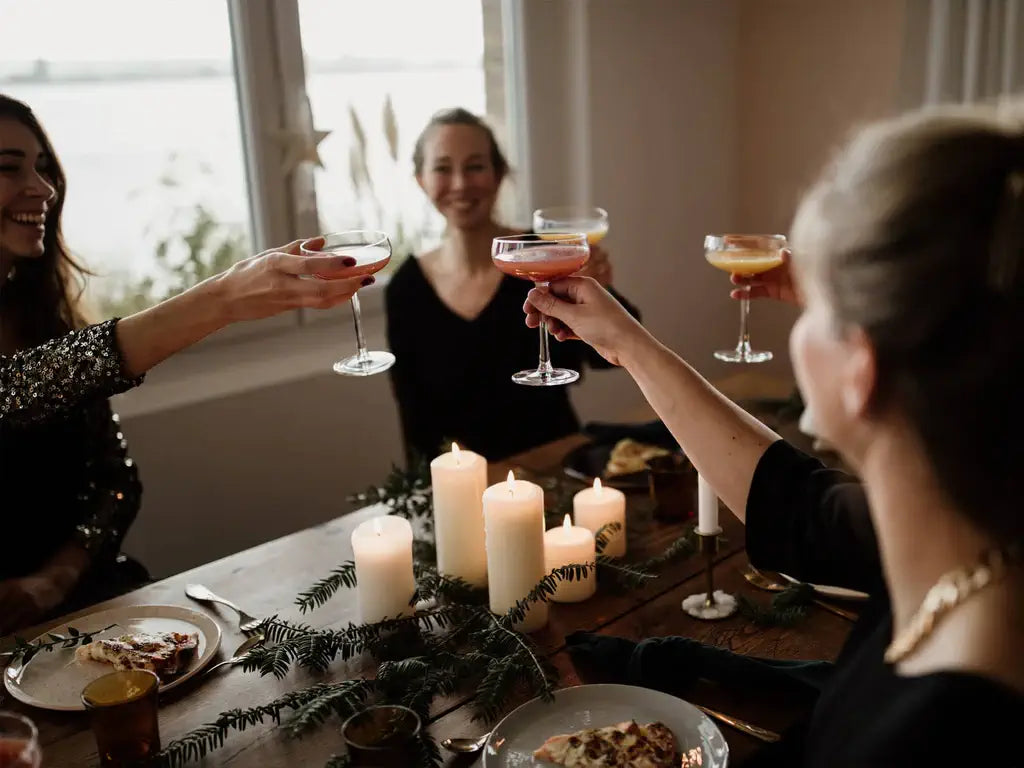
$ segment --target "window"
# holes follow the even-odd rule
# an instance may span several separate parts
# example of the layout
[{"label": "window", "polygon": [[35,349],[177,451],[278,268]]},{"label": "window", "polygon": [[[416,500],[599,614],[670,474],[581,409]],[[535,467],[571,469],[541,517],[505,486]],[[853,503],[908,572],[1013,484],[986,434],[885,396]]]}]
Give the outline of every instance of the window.
[{"label": "window", "polygon": [[103,315],[126,314],[177,292],[250,252],[249,215],[227,5],[206,0],[93,0],[49,0],[33,4],[19,0],[0,0],[0,27],[6,31],[0,50],[0,91],[31,105],[53,142],[68,177],[68,194],[63,216],[64,234],[70,247],[96,275],[89,284],[90,297]]},{"label": "window", "polygon": [[318,148],[324,168],[316,173],[315,188],[321,226],[329,231],[366,226],[389,232],[396,257],[389,268],[394,268],[403,257],[438,240],[444,223],[415,183],[411,158],[416,137],[437,110],[458,105],[480,115],[486,112],[483,60],[484,44],[481,0],[438,0],[414,3],[407,0],[299,0],[298,6],[305,63],[306,86],[316,128],[331,131]]},{"label": "window", "polygon": [[[395,266],[402,257],[437,242],[444,224],[414,182],[411,156],[415,139],[435,111],[458,105],[480,114],[504,111],[504,89],[495,84],[495,41],[501,39],[496,0],[276,0],[272,3],[250,3],[245,0],[89,0],[0,0],[0,91],[30,104],[50,135],[69,179],[63,222],[68,245],[94,273],[88,294],[103,315],[126,314],[176,293],[255,250],[321,231],[360,227],[382,228],[394,238]],[[330,132],[317,148],[323,169],[313,167],[312,128]],[[485,83],[503,98],[500,107],[488,102]],[[308,103],[312,124],[298,107]],[[485,39],[490,63],[485,78]]]}]

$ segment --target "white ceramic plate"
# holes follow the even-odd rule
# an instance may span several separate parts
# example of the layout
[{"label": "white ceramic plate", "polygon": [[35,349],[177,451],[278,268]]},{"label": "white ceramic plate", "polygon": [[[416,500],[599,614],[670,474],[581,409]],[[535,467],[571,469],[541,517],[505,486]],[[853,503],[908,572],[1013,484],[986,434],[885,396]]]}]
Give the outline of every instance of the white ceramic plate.
[{"label": "white ceramic plate", "polygon": [[632,719],[640,723],[659,721],[672,729],[681,752],[701,748],[702,768],[724,768],[728,760],[728,746],[717,726],[706,716],[692,705],[678,698],[652,689],[622,685],[603,684],[573,687],[557,691],[553,704],[534,699],[516,709],[500,722],[491,733],[483,751],[483,768],[516,768],[551,765],[533,758],[533,752],[550,737],[583,729],[604,727]]},{"label": "white ceramic plate", "polygon": [[[864,601],[868,600],[870,596],[866,593],[860,591],[834,586],[811,584],[815,591],[823,596],[827,596],[839,599],[847,600]],[[783,573],[783,577],[793,583],[798,583],[798,580]]]},{"label": "white ceramic plate", "polygon": [[[98,662],[77,662],[74,650],[57,647],[50,652],[41,650],[26,664],[17,661],[4,671],[4,684],[13,697],[30,706],[61,711],[80,711],[85,709],[80,699],[82,690],[90,681],[114,670],[111,666]],[[161,686],[161,692],[172,689],[195,675],[214,657],[220,645],[221,633],[219,625],[208,616],[186,607],[163,605],[144,605],[104,610],[74,619],[69,624],[82,632],[98,630],[112,624],[118,625],[96,637],[108,637],[133,632],[199,632],[199,642],[196,655],[189,669],[172,681]],[[53,627],[47,631],[67,635],[67,623]],[[32,641],[49,640],[45,632]]]}]

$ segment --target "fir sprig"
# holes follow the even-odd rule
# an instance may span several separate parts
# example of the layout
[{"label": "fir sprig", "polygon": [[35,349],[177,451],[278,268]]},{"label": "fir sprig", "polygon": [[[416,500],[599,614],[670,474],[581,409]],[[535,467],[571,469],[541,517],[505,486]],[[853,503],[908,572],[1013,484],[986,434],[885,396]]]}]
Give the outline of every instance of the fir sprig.
[{"label": "fir sprig", "polygon": [[333,569],[330,574],[299,594],[295,601],[301,612],[305,613],[323,605],[342,587],[355,588],[357,583],[354,561],[347,561]]},{"label": "fir sprig", "polygon": [[602,555],[614,535],[623,529],[623,524],[616,521],[604,524],[595,534],[595,547],[597,555]]},{"label": "fir sprig", "polygon": [[804,619],[815,596],[814,587],[805,583],[796,583],[773,595],[768,608],[756,603],[743,594],[737,595],[738,609],[743,616],[758,626],[765,627],[779,626],[786,627],[793,626]]},{"label": "fir sprig", "polygon": [[346,717],[361,708],[373,689],[372,682],[359,679],[332,683],[319,683],[302,690],[288,693],[267,704],[243,710],[237,708],[221,713],[215,721],[194,730],[182,737],[169,743],[158,757],[158,764],[166,768],[178,768],[189,762],[202,759],[207,753],[223,746],[229,731],[240,731],[262,723],[268,718],[277,724],[281,724],[281,715],[286,710],[295,710],[295,715],[287,722],[286,731],[292,735],[298,735],[323,722],[328,713]]},{"label": "fir sprig", "polygon": [[82,632],[69,624],[67,628],[68,635],[51,632],[47,634],[49,641],[30,642],[19,636],[15,636],[15,645],[9,663],[21,662],[26,665],[36,654],[42,651],[52,652],[56,648],[71,648],[91,643],[95,636],[119,626],[115,623],[91,632]]}]

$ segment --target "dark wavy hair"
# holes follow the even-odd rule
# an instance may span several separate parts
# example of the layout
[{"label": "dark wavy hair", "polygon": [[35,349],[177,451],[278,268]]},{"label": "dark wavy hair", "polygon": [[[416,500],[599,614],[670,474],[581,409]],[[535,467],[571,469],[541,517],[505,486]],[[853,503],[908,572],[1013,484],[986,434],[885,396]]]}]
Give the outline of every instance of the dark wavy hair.
[{"label": "dark wavy hair", "polygon": [[73,258],[64,242],[61,230],[61,216],[66,194],[66,178],[49,139],[29,105],[0,93],[0,119],[13,119],[27,127],[36,137],[48,158],[48,180],[55,188],[55,197],[47,213],[44,236],[44,253],[38,258],[22,259],[17,262],[15,275],[0,294],[0,316],[14,332],[14,337],[19,347],[34,346],[88,324],[81,303],[86,277],[92,274]]}]

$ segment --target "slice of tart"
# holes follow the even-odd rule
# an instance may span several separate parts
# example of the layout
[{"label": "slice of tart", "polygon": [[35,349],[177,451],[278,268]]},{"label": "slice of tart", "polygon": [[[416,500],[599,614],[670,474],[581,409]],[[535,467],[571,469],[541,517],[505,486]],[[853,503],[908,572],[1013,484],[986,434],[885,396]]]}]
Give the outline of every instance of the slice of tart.
[{"label": "slice of tart", "polygon": [[675,765],[678,758],[675,738],[670,729],[659,721],[641,725],[634,721],[626,721],[613,726],[583,730],[570,734],[557,735],[550,738],[534,753],[534,758],[569,768],[610,768],[614,767],[633,768],[669,768]]},{"label": "slice of tart", "polygon": [[159,633],[136,633],[95,640],[76,649],[76,658],[80,661],[91,661],[109,664],[116,670],[122,671],[134,669],[152,670],[162,681],[176,677],[185,671],[195,656],[198,645],[198,633],[163,632]]}]

